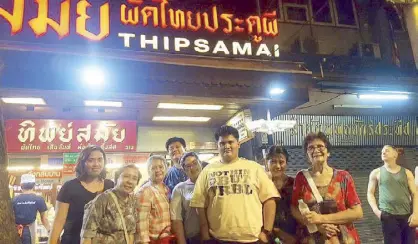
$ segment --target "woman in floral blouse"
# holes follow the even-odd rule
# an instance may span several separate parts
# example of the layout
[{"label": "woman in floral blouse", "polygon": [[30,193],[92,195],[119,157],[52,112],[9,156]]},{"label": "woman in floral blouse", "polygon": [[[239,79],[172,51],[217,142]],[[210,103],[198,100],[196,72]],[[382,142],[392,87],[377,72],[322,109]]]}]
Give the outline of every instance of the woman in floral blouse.
[{"label": "woman in floral blouse", "polygon": [[[302,243],[316,244],[327,243],[356,244],[360,243],[359,235],[352,222],[363,218],[363,213],[360,201],[355,188],[354,182],[351,176],[347,171],[335,169],[328,165],[331,144],[323,132],[309,134],[304,141],[304,149],[310,162],[311,166],[306,172],[308,177],[310,175],[319,193],[323,197],[323,202],[318,204],[311,188],[303,171],[297,172],[293,189],[292,204],[291,210],[294,217],[301,223],[305,225],[312,224],[316,224],[319,231],[311,234],[310,235],[305,227],[302,236]],[[298,200],[301,199],[307,204],[311,211],[302,216],[298,208]]]},{"label": "woman in floral blouse", "polygon": [[136,208],[136,201],[132,194],[134,190],[141,178],[141,174],[135,165],[126,165],[116,172],[116,186],[112,189],[106,191],[99,195],[85,206],[85,209],[81,234],[82,244],[100,243],[101,244],[134,244],[134,234],[136,230],[135,225],[137,217]]},{"label": "woman in floral blouse", "polygon": [[268,167],[272,177],[272,180],[280,194],[280,198],[276,200],[276,213],[273,231],[276,237],[277,237],[286,244],[290,244],[297,243],[296,234],[298,224],[291,214],[290,209],[294,179],[286,174],[289,156],[287,150],[282,147],[273,145],[269,148],[266,156]]},{"label": "woman in floral blouse", "polygon": [[170,193],[168,188],[163,181],[167,171],[166,161],[164,157],[160,156],[151,156],[147,162],[147,166],[150,180],[141,187],[136,195],[138,203],[138,219],[136,227],[137,231],[135,238],[136,243],[154,243],[159,237],[165,237],[170,231],[170,227],[171,223],[169,205],[169,197]]}]

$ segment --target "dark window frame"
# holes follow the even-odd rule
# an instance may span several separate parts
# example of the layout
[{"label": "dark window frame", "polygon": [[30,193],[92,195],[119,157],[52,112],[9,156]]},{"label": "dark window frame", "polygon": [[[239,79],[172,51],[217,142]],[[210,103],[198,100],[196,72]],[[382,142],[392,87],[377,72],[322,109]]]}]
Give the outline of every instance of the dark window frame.
[{"label": "dark window frame", "polygon": [[[334,7],[332,8],[334,9],[335,21],[336,26],[341,27],[354,28],[358,29],[359,25],[358,17],[357,14],[357,10],[355,6],[354,0],[351,0],[351,4],[353,12],[354,22],[356,22],[352,25],[342,24],[339,23],[339,17],[337,5],[336,1],[339,1],[337,0],[332,0],[333,2]],[[342,1],[349,1],[347,0],[339,0]]]}]

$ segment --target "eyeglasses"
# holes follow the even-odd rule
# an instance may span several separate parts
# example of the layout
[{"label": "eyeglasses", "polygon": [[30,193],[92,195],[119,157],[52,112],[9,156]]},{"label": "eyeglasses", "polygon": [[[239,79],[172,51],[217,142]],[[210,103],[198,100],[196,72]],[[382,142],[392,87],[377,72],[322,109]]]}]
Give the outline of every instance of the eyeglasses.
[{"label": "eyeglasses", "polygon": [[310,152],[316,151],[314,150],[317,149],[320,151],[324,151],[326,148],[326,146],[324,145],[318,145],[316,146],[310,146],[306,149]]},{"label": "eyeglasses", "polygon": [[198,164],[197,162],[193,162],[193,163],[188,165],[184,165],[184,169],[186,170],[190,170],[191,168],[195,168],[199,165]]}]

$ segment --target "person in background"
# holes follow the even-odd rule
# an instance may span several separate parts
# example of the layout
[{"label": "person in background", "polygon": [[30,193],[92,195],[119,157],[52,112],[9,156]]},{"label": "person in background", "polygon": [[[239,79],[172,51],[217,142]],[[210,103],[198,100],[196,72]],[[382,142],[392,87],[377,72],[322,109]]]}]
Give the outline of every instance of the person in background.
[{"label": "person in background", "polygon": [[[114,183],[110,180],[106,179],[106,171],[105,167],[106,161],[106,156],[102,148],[98,146],[90,145],[81,151],[81,152],[77,160],[76,173],[76,178],[65,183],[58,194],[56,208],[56,214],[50,236],[49,241],[50,244],[55,244],[59,243],[64,244],[80,244],[80,233],[83,221],[84,207],[87,203],[94,199],[97,195],[105,191],[114,187]],[[59,241],[61,233],[64,228],[60,243]]]},{"label": "person in background", "polygon": [[218,129],[215,135],[221,159],[221,162],[213,162],[204,169],[197,180],[190,206],[198,209],[201,237],[204,243],[255,243],[259,242],[266,243],[271,243],[273,235],[272,233],[276,208],[275,199],[280,196],[276,188],[265,172],[264,168],[255,162],[244,159],[238,157],[240,145],[239,142],[239,133],[234,127],[228,126],[223,126]]},{"label": "person in background", "polygon": [[30,174],[25,174],[21,176],[21,184],[22,194],[17,196],[12,199],[13,210],[14,210],[16,224],[22,244],[34,244],[37,242],[36,237],[36,221],[37,213],[40,213],[42,223],[48,232],[50,231],[50,226],[49,222],[47,218],[47,207],[44,199],[40,196],[36,195],[33,190],[35,185],[36,179],[34,175]]},{"label": "person in background", "polygon": [[282,147],[273,145],[268,150],[266,156],[269,171],[271,174],[272,180],[282,198],[276,200],[276,215],[273,232],[274,232],[275,236],[285,243],[288,244],[296,243],[297,240],[296,235],[298,225],[297,222],[291,214],[291,210],[290,210],[292,195],[294,180],[294,178],[286,175],[289,156],[287,150]]},{"label": "person in background", "polygon": [[167,151],[173,163],[172,167],[170,167],[164,180],[164,184],[169,188],[171,193],[174,188],[178,183],[183,182],[187,180],[187,176],[181,167],[179,161],[185,152],[186,144],[185,139],[177,137],[172,138],[168,139],[165,145]]},{"label": "person in background", "polygon": [[163,181],[167,171],[167,166],[165,158],[157,155],[152,155],[147,161],[147,167],[150,179],[149,181],[142,186],[140,188],[136,194],[138,217],[136,225],[135,242],[140,244],[149,243],[155,243],[159,237],[166,237],[170,232],[171,220],[170,220],[169,197],[169,190]]},{"label": "person in background", "polygon": [[177,240],[177,244],[200,244],[200,231],[199,218],[196,209],[190,208],[190,201],[192,197],[196,181],[202,169],[201,163],[196,153],[192,152],[189,152],[184,154],[180,161],[180,164],[186,173],[189,179],[187,181],[179,183],[174,189],[171,198],[170,209],[171,213],[172,227],[173,232],[176,234]]},{"label": "person in background", "polygon": [[[321,243],[360,244],[359,234],[354,226],[353,222],[362,218],[363,213],[360,200],[357,194],[353,179],[349,173],[345,171],[331,168],[328,164],[328,159],[330,156],[331,143],[323,132],[308,134],[305,138],[303,147],[311,165],[310,169],[299,171],[296,176],[293,190],[291,208],[292,214],[298,222],[306,226],[311,224],[319,227],[319,231],[311,234],[304,227],[304,232],[301,237],[301,243]],[[300,198],[311,210],[302,215],[298,207]],[[316,188],[324,201],[318,202],[311,188]],[[313,186],[309,186],[310,178]]]},{"label": "person in background", "polygon": [[[393,146],[385,145],[382,150],[381,157],[385,165],[372,171],[369,178],[367,197],[369,204],[375,214],[381,221],[385,244],[410,244],[415,243],[415,229],[411,226],[416,226],[418,219],[418,197],[416,193],[416,189],[414,177],[411,171],[397,164],[398,152]],[[379,207],[377,204],[375,196],[376,186],[379,188]]]},{"label": "person in background", "polygon": [[132,193],[139,182],[141,178],[141,173],[135,165],[129,164],[119,169],[115,174],[116,187],[106,191],[98,196],[86,205],[81,233],[82,244],[90,244],[95,243],[112,244],[117,243],[130,244],[134,244],[134,234],[136,230],[136,222],[137,218],[136,205],[136,201]]}]

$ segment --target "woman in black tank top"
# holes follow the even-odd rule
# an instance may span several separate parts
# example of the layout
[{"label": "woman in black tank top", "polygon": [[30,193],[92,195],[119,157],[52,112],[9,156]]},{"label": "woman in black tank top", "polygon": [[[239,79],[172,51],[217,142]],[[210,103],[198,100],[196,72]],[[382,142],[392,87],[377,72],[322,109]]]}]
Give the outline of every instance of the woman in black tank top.
[{"label": "woman in black tank top", "polygon": [[50,237],[50,244],[54,244],[59,243],[60,235],[63,229],[64,232],[61,238],[61,244],[80,244],[80,233],[82,225],[84,210],[84,205],[91,201],[100,193],[108,189],[113,188],[114,184],[112,181],[105,179],[106,175],[105,167],[106,161],[106,156],[102,148],[98,146],[87,146],[80,154],[77,160],[76,175],[78,177],[65,183],[58,194],[56,208],[56,214]]}]

